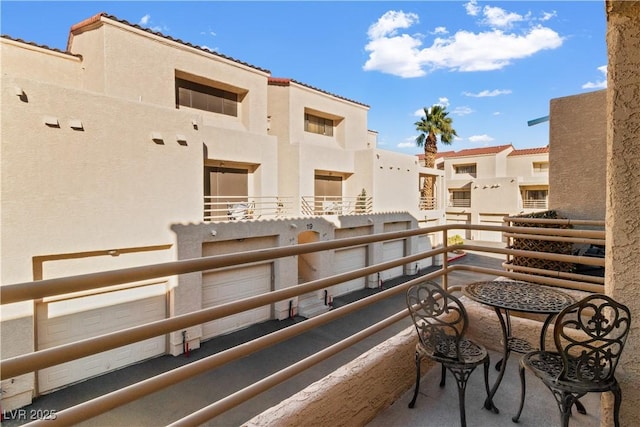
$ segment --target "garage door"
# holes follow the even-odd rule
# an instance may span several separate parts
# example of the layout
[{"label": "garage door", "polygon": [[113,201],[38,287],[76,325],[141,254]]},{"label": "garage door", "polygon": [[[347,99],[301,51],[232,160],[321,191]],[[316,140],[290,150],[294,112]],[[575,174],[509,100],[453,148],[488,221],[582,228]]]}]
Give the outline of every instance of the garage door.
[{"label": "garage door", "polygon": [[[335,251],[334,260],[335,269],[334,270],[334,274],[345,273],[357,269],[366,267],[366,247],[355,247],[357,248],[352,248]],[[366,277],[361,277],[334,286],[332,294],[334,297],[346,294],[366,287]]]},{"label": "garage door", "polygon": [[[55,302],[37,304],[37,331],[38,349],[44,349],[147,323],[166,318],[166,304],[164,294],[81,311],[77,308],[94,306],[97,299],[107,300],[120,298],[130,291],[112,293]],[[38,372],[39,393],[46,393],[61,387],[165,353],[165,335],[146,340],[44,369]]]},{"label": "garage door", "polygon": [[[404,257],[404,240],[395,240],[397,241],[385,242],[383,244],[383,262],[394,260]],[[404,265],[399,266],[386,270],[381,273],[382,279],[385,280],[401,276],[404,274]]]},{"label": "garage door", "polygon": [[[267,263],[214,272],[203,273],[202,288],[202,307],[207,308],[261,294],[271,291],[272,263]],[[209,322],[203,325],[203,339],[210,338],[249,326],[253,324],[271,319],[271,306],[264,306],[248,311]]]}]

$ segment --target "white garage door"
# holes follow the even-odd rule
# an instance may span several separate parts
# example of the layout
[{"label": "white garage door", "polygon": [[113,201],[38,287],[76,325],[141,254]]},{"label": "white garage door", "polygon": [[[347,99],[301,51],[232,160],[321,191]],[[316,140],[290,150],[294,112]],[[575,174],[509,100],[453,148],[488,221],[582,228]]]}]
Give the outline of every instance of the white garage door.
[{"label": "white garage door", "polygon": [[[366,267],[366,247],[355,247],[357,248],[352,248],[335,251],[334,260],[335,269],[334,270],[334,274],[343,273]],[[361,277],[334,286],[332,294],[334,297],[365,288],[366,284],[366,277]]]},{"label": "white garage door", "polygon": [[[203,273],[202,288],[202,308],[207,308],[265,293],[271,291],[272,264],[268,263],[214,272]],[[203,325],[203,339],[207,339],[261,322],[271,319],[271,306],[263,306],[255,309],[234,315],[214,320]]]},{"label": "white garage door", "polygon": [[[394,260],[404,257],[404,240],[395,240],[397,241],[385,242],[383,244],[383,262]],[[404,274],[404,265],[399,266],[386,270],[381,273],[382,279],[385,280],[401,276]]]},{"label": "white garage door", "polygon": [[[112,294],[103,294],[95,296],[62,301],[38,304],[37,310],[38,338],[38,349],[44,349],[147,323],[165,318],[166,312],[165,295],[160,295],[77,312],[79,308],[90,306],[97,299],[109,300]],[[44,369],[38,372],[39,393],[46,393],[61,387],[165,353],[165,336],[163,335]],[[125,291],[113,293],[118,294],[127,293]]]}]

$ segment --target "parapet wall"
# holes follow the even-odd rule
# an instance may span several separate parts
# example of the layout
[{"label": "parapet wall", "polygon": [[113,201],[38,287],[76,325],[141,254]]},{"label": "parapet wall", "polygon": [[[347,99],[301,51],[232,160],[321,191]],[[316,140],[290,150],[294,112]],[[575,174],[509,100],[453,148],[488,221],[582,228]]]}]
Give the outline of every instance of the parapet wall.
[{"label": "parapet wall", "polygon": [[[247,427],[318,425],[344,426],[365,425],[400,397],[415,384],[415,345],[417,341],[415,328],[411,326],[325,377],[245,423]],[[500,326],[494,310],[465,298],[461,297],[468,313],[470,321],[468,336],[485,345],[488,349],[502,352]],[[512,317],[512,327],[518,331],[518,336],[536,344],[539,340],[541,322],[528,318]],[[425,359],[422,369],[423,373],[435,366],[433,362]],[[549,329],[547,346],[552,346],[552,328]]]}]

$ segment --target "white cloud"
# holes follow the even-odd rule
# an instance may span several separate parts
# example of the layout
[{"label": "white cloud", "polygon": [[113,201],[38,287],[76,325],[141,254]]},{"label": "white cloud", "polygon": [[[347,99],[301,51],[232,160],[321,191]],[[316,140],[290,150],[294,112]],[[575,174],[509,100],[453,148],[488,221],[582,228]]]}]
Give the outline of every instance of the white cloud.
[{"label": "white cloud", "polygon": [[494,112],[493,115],[496,116],[501,115],[501,112],[497,111],[498,112]]},{"label": "white cloud", "polygon": [[494,140],[495,139],[486,134],[481,134],[483,135],[475,135],[468,138],[469,141],[475,143],[488,143]]},{"label": "white cloud", "polygon": [[[484,71],[501,69],[509,65],[515,60],[529,57],[540,51],[560,47],[563,42],[562,37],[552,29],[540,25],[531,27],[523,31],[510,33],[499,29],[475,33],[467,30],[461,30],[450,36],[444,35],[435,38],[431,46],[423,48],[423,35],[402,33],[397,30],[407,29],[419,22],[418,16],[412,13],[406,14],[401,11],[388,11],[374,24],[369,27],[369,41],[365,47],[370,56],[362,68],[366,71],[377,71],[405,78],[420,77],[434,70],[443,69],[454,71]],[[515,18],[506,12],[500,16],[496,14],[491,18],[502,25],[514,22]],[[476,3],[471,1],[468,5]]]},{"label": "white cloud", "polygon": [[217,52],[218,50],[217,46],[216,48],[212,48],[206,45],[201,45],[200,47],[205,50],[207,50],[213,52]]},{"label": "white cloud", "polygon": [[138,25],[143,26],[147,26],[150,21],[151,17],[149,14],[145,14],[140,20],[138,24]]},{"label": "white cloud", "polygon": [[485,6],[483,10],[484,19],[481,22],[493,28],[511,28],[514,23],[523,21],[525,18],[517,13],[509,12],[499,7]]},{"label": "white cloud", "polygon": [[[444,97],[440,97],[437,102],[432,105],[439,105],[446,108],[450,105],[450,102],[448,98]],[[424,108],[420,108],[413,113],[414,116],[418,117],[422,117],[425,115]],[[429,112],[430,110],[431,105],[430,107],[426,107]]]},{"label": "white cloud", "polygon": [[557,16],[556,10],[552,12],[543,12],[543,14],[541,18],[538,19],[541,21],[547,21]]},{"label": "white cloud", "polygon": [[501,95],[511,94],[512,92],[511,90],[505,89],[497,89],[493,90],[484,90],[480,92],[476,93],[467,92],[463,92],[464,95],[470,97],[493,97]]},{"label": "white cloud", "polygon": [[467,3],[464,4],[464,6],[468,15],[473,16],[478,16],[476,15],[480,12],[480,8],[481,7],[477,6],[477,0],[472,0]]},{"label": "white cloud", "polygon": [[416,146],[415,137],[411,137],[409,138],[408,138],[403,142],[397,144],[397,147],[400,148],[415,148]]},{"label": "white cloud", "polygon": [[408,28],[414,24],[418,23],[419,21],[418,15],[414,13],[408,13],[406,14],[402,11],[388,11],[374,24],[369,27],[368,33],[369,39],[376,39],[388,36],[392,36],[396,35],[398,29]]},{"label": "white cloud", "polygon": [[450,32],[445,28],[447,27],[439,26],[441,27],[437,27],[430,33],[433,34],[447,34]]},{"label": "white cloud", "polygon": [[603,89],[607,87],[607,65],[605,65],[597,68],[600,72],[604,74],[604,76],[603,80],[592,82],[588,82],[582,85],[583,90],[584,89]]},{"label": "white cloud", "polygon": [[465,106],[460,106],[462,107],[456,107],[456,108],[452,110],[452,114],[459,115],[457,116],[462,116],[470,114],[474,112],[474,110],[469,107]]}]

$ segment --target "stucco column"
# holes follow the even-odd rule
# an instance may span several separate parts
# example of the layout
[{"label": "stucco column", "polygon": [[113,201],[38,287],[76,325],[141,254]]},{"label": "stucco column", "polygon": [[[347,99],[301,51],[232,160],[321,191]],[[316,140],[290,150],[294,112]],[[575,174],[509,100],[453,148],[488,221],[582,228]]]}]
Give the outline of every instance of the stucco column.
[{"label": "stucco column", "polygon": [[[607,118],[607,198],[606,235],[607,243],[605,289],[607,294],[629,306],[632,314],[632,327],[623,356],[616,375],[622,388],[621,426],[640,425],[640,326],[640,190],[640,111],[640,36],[640,1],[606,1],[608,58]],[[612,397],[607,393],[603,399],[601,425],[611,425]]]}]

